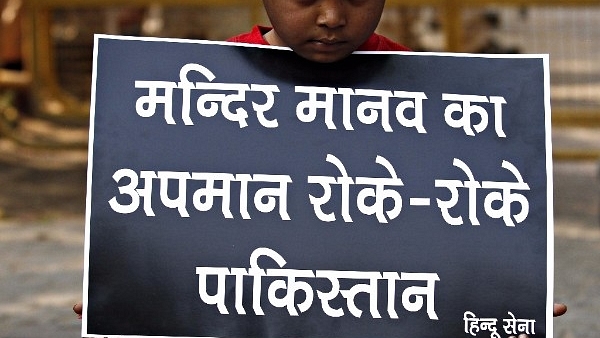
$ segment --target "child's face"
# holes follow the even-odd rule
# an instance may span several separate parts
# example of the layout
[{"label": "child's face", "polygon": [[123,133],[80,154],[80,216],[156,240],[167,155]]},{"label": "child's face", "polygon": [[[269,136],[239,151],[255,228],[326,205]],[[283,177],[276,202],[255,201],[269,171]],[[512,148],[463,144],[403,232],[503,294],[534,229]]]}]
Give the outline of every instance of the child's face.
[{"label": "child's face", "polygon": [[353,52],[368,39],[378,25],[386,0],[263,0],[264,6],[274,29],[266,34],[265,38],[272,45],[289,47],[302,57],[317,62],[333,62],[344,58]]}]

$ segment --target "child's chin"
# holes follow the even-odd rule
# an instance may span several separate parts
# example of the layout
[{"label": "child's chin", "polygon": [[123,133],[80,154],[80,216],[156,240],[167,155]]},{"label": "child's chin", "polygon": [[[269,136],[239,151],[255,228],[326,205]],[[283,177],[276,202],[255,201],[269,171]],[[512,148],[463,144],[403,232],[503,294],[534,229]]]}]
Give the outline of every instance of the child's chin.
[{"label": "child's chin", "polygon": [[309,54],[300,54],[303,58],[308,59],[307,60],[319,63],[332,63],[341,60],[345,58],[350,54],[346,53],[311,53]]}]

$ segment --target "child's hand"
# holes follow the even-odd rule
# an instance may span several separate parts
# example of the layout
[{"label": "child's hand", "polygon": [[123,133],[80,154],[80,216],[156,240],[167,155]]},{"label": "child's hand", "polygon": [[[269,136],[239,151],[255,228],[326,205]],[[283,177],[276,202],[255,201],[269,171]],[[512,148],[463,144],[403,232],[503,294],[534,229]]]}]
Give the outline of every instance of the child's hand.
[{"label": "child's hand", "polygon": [[82,303],[78,303],[73,306],[73,310],[77,316],[79,318],[77,319],[82,319],[82,307],[83,309]]},{"label": "child's hand", "polygon": [[555,303],[554,305],[553,312],[554,317],[557,317],[562,315],[567,312],[567,306],[564,304],[559,303]]}]

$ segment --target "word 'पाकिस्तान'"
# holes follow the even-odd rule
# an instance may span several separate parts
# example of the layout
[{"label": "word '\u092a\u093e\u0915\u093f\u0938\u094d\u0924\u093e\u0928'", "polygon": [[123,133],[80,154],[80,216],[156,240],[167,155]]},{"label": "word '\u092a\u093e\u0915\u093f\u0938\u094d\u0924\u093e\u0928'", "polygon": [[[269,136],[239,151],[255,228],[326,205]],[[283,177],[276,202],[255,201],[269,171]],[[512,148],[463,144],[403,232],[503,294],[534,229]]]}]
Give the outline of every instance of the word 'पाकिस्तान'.
[{"label": "word '\u092a\u093e\u0915\u093f\u0938\u094d\u0924\u093e\u0928'", "polygon": [[[388,292],[388,302],[387,311],[390,319],[398,319],[399,317],[395,308],[396,286],[396,281],[425,282],[425,286],[409,286],[402,293],[402,305],[407,311],[416,312],[422,309],[424,305],[429,319],[438,320],[438,316],[435,311],[435,283],[440,280],[436,273],[409,273],[361,271],[306,270],[288,269],[282,269],[287,262],[280,254],[269,248],[262,247],[254,250],[250,257],[250,268],[204,267],[197,267],[195,272],[198,276],[199,294],[202,301],[210,305],[216,305],[221,314],[230,314],[225,304],[226,291],[226,276],[234,277],[235,289],[235,309],[238,313],[243,315],[247,313],[242,303],[244,290],[243,279],[247,276],[252,278],[252,308],[255,314],[260,316],[265,315],[260,302],[263,278],[283,277],[288,280],[278,279],[271,282],[267,288],[269,304],[279,308],[286,308],[290,316],[296,316],[310,309],[314,300],[314,290],[306,280],[323,278],[328,279],[331,284],[331,289],[326,292],[317,289],[317,296],[321,301],[322,310],[327,316],[336,318],[346,315],[343,308],[333,308],[329,303],[340,294],[345,298],[348,310],[355,317],[360,318],[363,312],[355,305],[355,297],[360,293],[368,293],[370,306],[369,312],[372,318],[383,318],[377,308],[378,282],[382,280],[387,282]],[[258,265],[258,259],[262,256],[266,256],[274,260],[280,268],[272,269],[261,269]],[[368,283],[356,284],[347,290],[341,289],[340,279],[359,279],[368,280]],[[207,282],[208,276],[217,276],[217,286],[212,295],[207,292]],[[304,293],[304,300],[299,304],[295,304],[295,294],[298,290]],[[288,290],[283,298],[277,297],[278,290]]]}]

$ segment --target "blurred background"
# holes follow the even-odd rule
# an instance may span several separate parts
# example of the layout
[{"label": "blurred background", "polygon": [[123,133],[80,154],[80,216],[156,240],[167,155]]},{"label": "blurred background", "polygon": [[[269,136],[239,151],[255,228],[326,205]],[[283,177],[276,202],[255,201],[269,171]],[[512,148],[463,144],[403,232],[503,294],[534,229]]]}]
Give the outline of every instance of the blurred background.
[{"label": "blurred background", "polygon": [[[268,25],[259,0],[0,0],[0,337],[79,337],[80,325],[71,310],[73,304],[81,300],[88,126],[93,42],[95,33],[219,40],[247,31],[256,23]],[[600,213],[600,61],[600,0],[459,1],[455,0],[388,0],[379,32],[418,51],[442,51],[480,53],[549,53],[550,57],[553,134],[555,221],[555,300],[569,305],[569,313],[555,320],[555,338],[597,338],[600,334]]]}]

